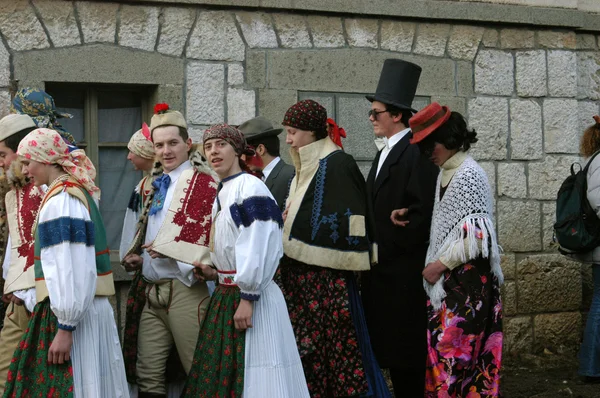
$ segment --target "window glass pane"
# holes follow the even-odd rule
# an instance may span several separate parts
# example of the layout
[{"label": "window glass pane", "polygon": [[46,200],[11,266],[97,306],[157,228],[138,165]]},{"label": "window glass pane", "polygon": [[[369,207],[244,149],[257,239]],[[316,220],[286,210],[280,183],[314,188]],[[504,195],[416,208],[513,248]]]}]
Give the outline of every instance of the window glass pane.
[{"label": "window glass pane", "polygon": [[142,177],[142,172],[134,170],[132,165],[127,159],[128,152],[127,148],[99,148],[99,184],[101,191],[100,209],[104,222],[109,246],[111,250],[118,250],[121,236],[123,221],[125,213],[131,193],[136,185]]},{"label": "window glass pane", "polygon": [[135,132],[141,128],[142,120],[141,101],[141,97],[140,93],[128,91],[98,91],[98,129],[99,133],[98,142],[122,142],[126,143]]},{"label": "window glass pane", "polygon": [[54,83],[46,83],[45,91],[54,98],[56,108],[60,112],[64,112],[73,115],[72,119],[62,118],[57,121],[68,131],[73,135],[78,144],[85,141],[84,126],[84,116],[85,94],[86,90],[84,86]]}]

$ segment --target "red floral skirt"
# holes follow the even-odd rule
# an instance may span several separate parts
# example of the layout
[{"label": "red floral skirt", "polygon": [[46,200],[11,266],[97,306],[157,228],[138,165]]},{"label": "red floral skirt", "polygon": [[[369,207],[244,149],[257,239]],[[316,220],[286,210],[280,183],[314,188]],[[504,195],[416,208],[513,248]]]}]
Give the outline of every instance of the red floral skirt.
[{"label": "red floral skirt", "polygon": [[351,316],[347,277],[353,277],[351,273],[304,264],[284,256],[280,265],[279,274],[276,279],[284,294],[302,362],[310,394],[314,398],[357,396],[368,392],[368,385],[357,333]]},{"label": "red floral skirt", "polygon": [[489,260],[478,259],[446,272],[444,286],[447,295],[438,311],[434,311],[432,305],[428,306],[428,329],[427,333],[428,349],[425,397],[498,397],[502,356],[503,337],[502,328],[502,306],[498,280],[490,271]]}]

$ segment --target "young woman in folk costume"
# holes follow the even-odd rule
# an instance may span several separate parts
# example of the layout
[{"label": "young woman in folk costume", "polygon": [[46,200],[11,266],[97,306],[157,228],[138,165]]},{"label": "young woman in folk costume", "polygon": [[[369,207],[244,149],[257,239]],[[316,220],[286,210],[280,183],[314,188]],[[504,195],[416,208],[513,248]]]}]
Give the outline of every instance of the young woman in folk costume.
[{"label": "young woman in folk costume", "polygon": [[35,229],[35,264],[37,303],[27,331],[19,345],[10,368],[4,397],[46,396],[51,397],[129,397],[119,339],[113,312],[107,297],[115,293],[105,232],[96,201],[101,193],[92,180],[96,170],[82,150],[71,150],[56,131],[48,129],[37,129],[27,135],[20,144],[17,152],[22,158],[25,173],[38,185],[46,184],[49,188],[41,204]]},{"label": "young woman in folk costume", "polygon": [[368,240],[366,234],[366,187],[364,179],[354,159],[341,149],[341,137],[345,136],[345,132],[328,119],[324,108],[313,100],[304,100],[294,105],[286,112],[283,122],[296,172],[292,180],[284,217],[284,256],[280,265],[280,283],[285,296],[310,392],[312,397],[335,397],[358,396],[389,397],[390,393],[372,351],[361,302],[353,272],[370,269]]},{"label": "young woman in folk costume", "polygon": [[211,258],[217,269],[197,263],[197,275],[203,279],[218,279],[219,283],[213,295],[204,321],[200,330],[192,367],[182,397],[230,397],[261,398],[272,397],[303,398],[309,395],[284,298],[273,278],[282,255],[282,218],[281,211],[265,184],[259,179],[243,171],[248,168],[239,159],[247,148],[245,139],[237,128],[223,124],[214,126],[205,131],[203,138],[204,149],[208,162],[221,179],[213,209],[213,228],[211,239]]},{"label": "young woman in folk costume", "polygon": [[[500,288],[503,278],[500,266],[500,251],[496,238],[493,220],[493,198],[485,171],[466,153],[477,140],[475,131],[469,130],[462,115],[434,102],[410,118],[410,126],[414,134],[411,143],[417,143],[421,152],[442,169],[438,179],[428,252],[423,273],[425,289],[429,297],[427,338],[428,348],[425,397],[499,397],[499,387],[503,339]],[[402,226],[400,218],[392,215],[394,222]]]}]

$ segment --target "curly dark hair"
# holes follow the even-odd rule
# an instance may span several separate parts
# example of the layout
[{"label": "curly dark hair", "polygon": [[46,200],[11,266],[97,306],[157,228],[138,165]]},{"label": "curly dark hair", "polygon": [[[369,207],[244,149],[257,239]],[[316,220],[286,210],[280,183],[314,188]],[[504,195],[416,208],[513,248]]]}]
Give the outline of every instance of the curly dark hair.
[{"label": "curly dark hair", "polygon": [[473,143],[479,141],[476,137],[477,133],[474,129],[468,130],[466,121],[460,113],[453,111],[446,122],[423,140],[418,143],[420,151],[427,157],[431,157],[434,149],[435,143],[439,143],[449,150],[453,150],[468,151]]}]

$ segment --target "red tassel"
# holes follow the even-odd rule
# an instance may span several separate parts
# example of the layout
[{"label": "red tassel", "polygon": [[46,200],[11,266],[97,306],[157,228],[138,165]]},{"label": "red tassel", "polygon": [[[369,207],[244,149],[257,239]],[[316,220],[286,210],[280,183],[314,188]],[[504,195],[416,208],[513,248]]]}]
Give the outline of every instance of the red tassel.
[{"label": "red tassel", "polygon": [[142,125],[142,133],[144,136],[148,141],[152,141],[151,137],[151,133],[149,128],[147,124],[144,122]]},{"label": "red tassel", "polygon": [[346,137],[347,136],[345,130],[337,125],[333,119],[329,118],[327,120],[328,128],[328,132],[331,139],[336,145],[343,149],[343,147],[341,139]]},{"label": "red tassel", "polygon": [[169,105],[166,103],[159,103],[155,105],[154,109],[154,113],[156,114],[163,113],[169,110]]}]

